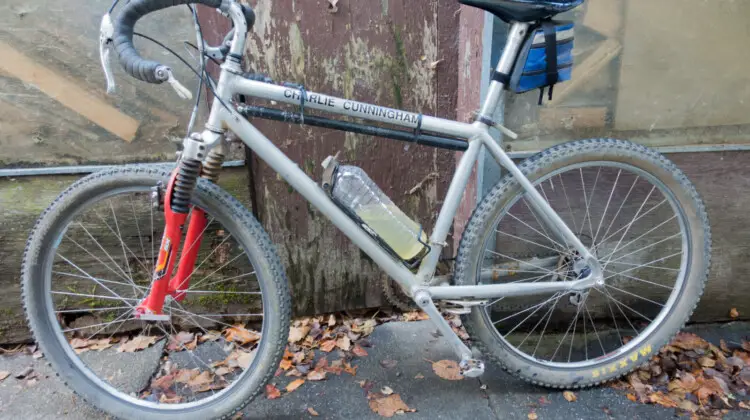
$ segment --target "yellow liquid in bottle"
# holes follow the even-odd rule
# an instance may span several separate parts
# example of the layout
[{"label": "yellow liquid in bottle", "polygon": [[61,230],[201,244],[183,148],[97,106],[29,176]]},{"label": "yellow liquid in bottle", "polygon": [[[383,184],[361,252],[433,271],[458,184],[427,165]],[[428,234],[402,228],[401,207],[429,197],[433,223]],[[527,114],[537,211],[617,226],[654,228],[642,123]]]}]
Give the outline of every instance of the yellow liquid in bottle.
[{"label": "yellow liquid in bottle", "polygon": [[[381,205],[373,205],[360,207],[356,214],[391,247],[399,257],[406,261],[412,260],[420,254],[426,247],[416,239],[417,233],[421,230],[419,224],[409,218],[398,208],[392,204],[385,207]],[[426,243],[428,239],[426,234],[422,231],[421,236],[422,241]]]}]

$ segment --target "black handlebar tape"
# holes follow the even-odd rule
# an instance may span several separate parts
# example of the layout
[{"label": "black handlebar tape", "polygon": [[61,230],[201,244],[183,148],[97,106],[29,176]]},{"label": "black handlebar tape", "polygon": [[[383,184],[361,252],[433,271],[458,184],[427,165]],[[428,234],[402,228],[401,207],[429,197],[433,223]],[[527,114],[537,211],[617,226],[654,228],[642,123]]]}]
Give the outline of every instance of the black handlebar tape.
[{"label": "black handlebar tape", "polygon": [[121,64],[126,72],[137,79],[147,82],[158,84],[168,79],[165,71],[157,75],[156,70],[163,65],[155,61],[142,58],[137,51],[133,43],[134,29],[136,22],[145,15],[165,8],[187,4],[202,4],[214,8],[219,8],[222,4],[222,0],[131,0],[119,13],[114,23],[113,43]]}]

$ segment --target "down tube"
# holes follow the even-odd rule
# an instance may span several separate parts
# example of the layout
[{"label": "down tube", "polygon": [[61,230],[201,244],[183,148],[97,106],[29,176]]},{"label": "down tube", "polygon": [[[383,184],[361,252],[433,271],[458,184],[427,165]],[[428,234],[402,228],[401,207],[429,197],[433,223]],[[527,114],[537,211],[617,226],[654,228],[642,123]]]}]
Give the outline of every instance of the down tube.
[{"label": "down tube", "polygon": [[415,276],[402,264],[394,259],[385,251],[359,226],[337,207],[321,188],[303,171],[265,136],[244,118],[238,117],[233,114],[224,121],[232,131],[267,164],[271,167],[299,193],[323,214],[378,265],[395,280],[406,287],[411,287],[415,282]]}]

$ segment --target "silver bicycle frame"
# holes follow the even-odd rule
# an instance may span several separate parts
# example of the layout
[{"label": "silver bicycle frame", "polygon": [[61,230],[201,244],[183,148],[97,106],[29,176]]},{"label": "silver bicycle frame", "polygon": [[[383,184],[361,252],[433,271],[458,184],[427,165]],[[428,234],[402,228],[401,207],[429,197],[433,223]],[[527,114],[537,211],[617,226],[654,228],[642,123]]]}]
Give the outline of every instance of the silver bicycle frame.
[{"label": "silver bicycle frame", "polygon": [[[485,299],[500,297],[583,290],[602,280],[602,272],[598,262],[489,134],[489,126],[484,121],[490,121],[505,86],[497,81],[492,81],[485,101],[475,123],[469,124],[373,105],[304,90],[244,79],[238,62],[229,60],[222,65],[216,92],[221,101],[214,100],[206,129],[202,134],[201,147],[209,149],[221,142],[226,131],[230,130],[298,192],[302,195],[406,290],[410,290],[414,296],[426,292],[431,298],[456,300],[472,298]],[[225,107],[237,94],[283,103],[298,105],[304,98],[304,106],[308,108],[415,129],[421,120],[420,130],[443,134],[468,140],[468,147],[457,167],[429,241],[431,250],[422,261],[416,274],[386,251],[361,227],[344,213],[314,181],[245,118],[234,109]],[[527,193],[529,201],[545,222],[568,246],[577,251],[591,270],[591,274],[579,280],[563,282],[546,282],[461,286],[433,286],[433,278],[439,258],[473,167],[483,146],[517,180]],[[509,74],[529,28],[526,23],[513,23],[507,43],[497,67],[498,72]],[[235,27],[231,51],[242,53],[248,28],[238,7],[230,7],[229,12]],[[185,142],[184,157],[199,158],[204,155],[194,139],[188,138]]]}]

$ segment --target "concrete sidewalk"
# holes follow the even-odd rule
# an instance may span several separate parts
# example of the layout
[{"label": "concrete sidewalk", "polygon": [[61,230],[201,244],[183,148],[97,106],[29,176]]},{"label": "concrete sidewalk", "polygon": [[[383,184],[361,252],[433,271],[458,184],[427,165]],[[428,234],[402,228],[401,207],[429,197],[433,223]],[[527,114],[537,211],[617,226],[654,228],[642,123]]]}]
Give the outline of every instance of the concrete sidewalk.
[{"label": "concrete sidewalk", "polygon": [[[382,419],[370,410],[365,392],[358,383],[364,380],[373,382],[372,390],[377,391],[386,385],[400,395],[406,404],[417,411],[397,417],[407,420],[428,419],[527,419],[532,409],[542,419],[649,419],[674,417],[675,410],[630,402],[621,391],[606,387],[577,391],[578,401],[570,403],[563,398],[562,392],[531,386],[490,365],[482,378],[448,381],[437,377],[432,370],[430,361],[455,358],[443,339],[434,337],[431,323],[424,322],[390,323],[377,327],[369,339],[372,347],[367,348],[369,355],[354,362],[358,367],[356,377],[343,372],[340,376],[330,375],[322,382],[307,382],[295,391],[275,400],[268,400],[262,394],[243,411],[247,419]],[[39,375],[39,381],[32,386],[11,376],[0,384],[0,419],[102,419],[103,415],[75,396],[55,376],[43,359],[36,360],[27,355],[0,357],[0,369],[16,373],[31,365]],[[720,326],[690,328],[710,341],[716,341],[720,338],[731,339],[748,334],[748,324],[737,323]],[[272,381],[281,389],[294,378],[279,376]],[[747,419],[747,413],[731,412],[724,419]],[[383,367],[382,360],[397,361],[394,367]],[[308,411],[311,407],[320,415],[314,418]]]}]

